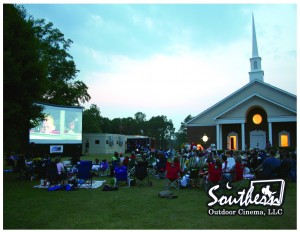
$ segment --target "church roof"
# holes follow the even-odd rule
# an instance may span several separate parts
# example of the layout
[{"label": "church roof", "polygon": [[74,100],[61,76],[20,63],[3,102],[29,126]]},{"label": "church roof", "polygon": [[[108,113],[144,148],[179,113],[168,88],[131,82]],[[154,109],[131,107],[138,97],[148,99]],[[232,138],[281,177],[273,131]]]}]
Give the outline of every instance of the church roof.
[{"label": "church roof", "polygon": [[204,126],[215,125],[219,119],[223,124],[225,119],[229,122],[245,122],[245,114],[250,107],[257,106],[261,107],[265,109],[269,117],[274,117],[278,118],[279,114],[282,118],[281,121],[292,121],[296,120],[296,96],[288,92],[259,80],[255,80],[250,82],[239,89],[214,105],[202,112],[186,123],[187,126]]}]

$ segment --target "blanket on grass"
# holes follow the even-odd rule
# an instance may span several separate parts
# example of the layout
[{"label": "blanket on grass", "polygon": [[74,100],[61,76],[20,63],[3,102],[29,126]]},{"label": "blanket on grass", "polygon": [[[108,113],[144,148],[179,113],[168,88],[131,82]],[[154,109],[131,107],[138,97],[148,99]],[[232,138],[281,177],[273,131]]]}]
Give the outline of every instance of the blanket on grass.
[{"label": "blanket on grass", "polygon": [[[102,186],[102,184],[106,182],[106,180],[102,181],[93,181],[92,184],[92,189],[94,189],[98,188]],[[49,186],[37,185],[32,187],[35,188],[40,188],[47,189],[48,187]],[[86,185],[82,184],[83,185],[79,185],[78,188],[87,189],[88,187]]]}]

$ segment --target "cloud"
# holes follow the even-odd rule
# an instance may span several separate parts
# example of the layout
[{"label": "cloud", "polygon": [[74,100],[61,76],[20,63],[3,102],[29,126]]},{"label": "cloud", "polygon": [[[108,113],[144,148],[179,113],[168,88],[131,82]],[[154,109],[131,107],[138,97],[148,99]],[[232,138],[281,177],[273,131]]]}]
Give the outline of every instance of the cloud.
[{"label": "cloud", "polygon": [[101,59],[97,62],[103,62],[115,70],[112,72],[90,72],[86,73],[84,79],[89,87],[89,92],[92,97],[91,103],[96,103],[102,109],[110,107],[118,107],[125,105],[128,112],[147,111],[153,113],[148,117],[160,115],[166,115],[170,119],[174,119],[178,113],[181,119],[175,119],[178,125],[187,115],[191,114],[195,115],[199,113],[248,82],[248,63],[242,48],[245,47],[245,42],[241,42],[225,47],[220,46],[211,51],[199,50],[195,51],[187,47],[183,49],[179,46],[172,46],[179,48],[177,52],[169,55],[158,53],[144,60],[138,60],[123,56],[116,55],[112,55],[103,60],[104,55],[94,51],[94,59]]},{"label": "cloud", "polygon": [[89,20],[89,24],[92,26],[100,27],[104,25],[104,21],[102,17],[100,15],[96,15],[92,14],[88,16],[90,17]]},{"label": "cloud", "polygon": [[[137,57],[129,53],[117,52],[118,49],[109,51],[97,48],[85,47],[85,52],[96,68],[85,70],[79,75],[89,87],[89,92],[92,98],[89,104],[97,104],[100,108],[102,116],[111,118],[122,117],[133,117],[136,112],[140,111],[146,114],[148,119],[153,116],[164,115],[173,120],[174,126],[178,129],[182,121],[190,114],[194,116],[215,104],[249,82],[249,78],[251,50],[251,20],[240,28],[236,38],[227,37],[223,43],[221,38],[217,37],[207,44],[200,40],[196,43],[199,34],[195,33],[196,28],[188,27],[173,27],[170,31],[164,30],[174,22],[163,22],[159,23],[157,19],[132,12],[132,22],[139,26],[144,25],[149,30],[155,29],[157,33],[162,30],[161,36],[167,38],[161,47],[157,47],[145,55],[144,47],[151,47],[153,43],[159,41],[144,41],[142,35],[135,36],[137,42],[130,44],[136,46],[143,44],[135,52],[140,51],[141,56]],[[297,17],[293,16],[294,8],[285,10],[281,13],[282,6],[272,7],[258,5],[254,7],[247,5],[242,11],[244,15],[251,15],[250,11],[254,12],[259,53],[262,58],[262,68],[265,73],[264,81],[296,95],[296,23],[292,20]],[[128,42],[121,36],[125,46]],[[129,46],[127,50],[134,48]]]}]

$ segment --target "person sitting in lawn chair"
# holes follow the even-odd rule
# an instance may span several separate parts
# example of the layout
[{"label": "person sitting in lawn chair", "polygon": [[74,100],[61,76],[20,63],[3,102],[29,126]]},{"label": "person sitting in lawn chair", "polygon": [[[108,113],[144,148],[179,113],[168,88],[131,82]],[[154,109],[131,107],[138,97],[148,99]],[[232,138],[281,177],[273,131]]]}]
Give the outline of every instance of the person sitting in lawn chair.
[{"label": "person sitting in lawn chair", "polygon": [[221,185],[222,179],[222,164],[220,159],[218,157],[215,162],[211,162],[203,166],[207,166],[207,172],[201,174],[204,175],[204,184],[205,190],[208,190],[208,188],[214,185],[219,184]]},{"label": "person sitting in lawn chair", "polygon": [[232,179],[232,174],[230,170],[232,168],[228,162],[227,160],[227,156],[226,155],[222,155],[221,160],[222,158],[222,171],[223,179],[227,181],[231,181]]},{"label": "person sitting in lawn chair", "polygon": [[178,158],[176,156],[173,161],[167,160],[166,165],[166,185],[167,189],[171,188],[172,187],[177,188],[175,189],[179,190],[179,186],[180,170],[180,163]]},{"label": "person sitting in lawn chair", "polygon": [[123,165],[119,163],[114,169],[114,188],[119,187],[120,182],[124,182],[128,184],[127,185],[126,187],[130,187],[130,181],[131,183],[130,174],[128,171],[127,166]]},{"label": "person sitting in lawn chair", "polygon": [[99,159],[95,159],[95,160],[92,166],[92,169],[95,175],[96,176],[99,171],[100,166]]},{"label": "person sitting in lawn chair", "polygon": [[162,179],[165,178],[166,166],[167,160],[164,154],[162,153],[163,152],[159,153],[159,158],[157,160],[156,166],[158,177],[158,178]]},{"label": "person sitting in lawn chair", "polygon": [[109,164],[107,160],[105,159],[101,161],[99,167],[98,172],[99,170],[99,176],[107,176],[108,174],[109,168]]},{"label": "person sitting in lawn chair", "polygon": [[120,163],[119,154],[118,152],[114,152],[114,155],[111,160],[110,169],[110,176],[113,177],[114,175],[114,171],[115,167],[117,167]]},{"label": "person sitting in lawn chair", "polygon": [[[133,175],[135,178],[137,184],[151,185],[150,184],[148,172],[148,161],[147,161],[145,156],[142,156],[137,158],[135,166]],[[146,179],[147,182],[143,181]]]},{"label": "person sitting in lawn chair", "polygon": [[60,183],[64,184],[66,182],[67,176],[65,168],[62,162],[61,161],[60,157],[57,157],[56,156],[55,161],[57,168],[57,174],[58,174],[57,178]]},{"label": "person sitting in lawn chair", "polygon": [[241,180],[243,178],[244,166],[242,162],[242,160],[241,156],[236,156],[235,159],[235,165],[231,168],[230,169],[228,172],[230,174],[230,178],[226,179],[226,180],[230,181],[234,180],[233,181]]},{"label": "person sitting in lawn chair", "polygon": [[235,161],[235,165],[229,170],[230,178],[224,180],[227,182],[229,181],[231,182],[235,182],[237,183],[235,187],[233,188],[236,190],[243,184],[244,178],[244,173],[245,167],[243,163],[242,162],[242,158],[240,156],[236,156]]},{"label": "person sitting in lawn chair", "polygon": [[257,179],[273,179],[278,177],[278,172],[277,174],[276,169],[280,167],[280,160],[275,157],[276,155],[275,150],[270,150],[270,157],[269,157],[262,162],[254,171]]}]

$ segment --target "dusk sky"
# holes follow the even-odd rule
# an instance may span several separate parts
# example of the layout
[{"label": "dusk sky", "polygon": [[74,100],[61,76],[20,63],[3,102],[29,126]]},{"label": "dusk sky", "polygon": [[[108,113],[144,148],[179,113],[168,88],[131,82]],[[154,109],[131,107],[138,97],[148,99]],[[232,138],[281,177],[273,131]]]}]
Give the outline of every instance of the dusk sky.
[{"label": "dusk sky", "polygon": [[190,114],[195,116],[223,99],[249,82],[250,61],[252,49],[251,45],[252,33],[252,12],[254,15],[259,55],[262,59],[262,66],[265,82],[289,92],[293,94],[297,93],[296,70],[297,60],[296,41],[297,31],[296,26],[297,4],[153,4],[46,4],[32,3],[24,5],[28,13],[36,19],[44,18],[47,22],[51,22],[64,34],[65,38],[74,41],[69,51],[73,58],[79,71],[77,79],[82,80],[89,88],[88,92],[91,96],[91,100],[83,106],[88,109],[91,104],[96,104],[100,109],[102,117],[117,118],[134,117],[135,112],[142,112],[146,114],[148,120],[153,116],[163,115],[172,120],[177,131],[182,121]]}]

